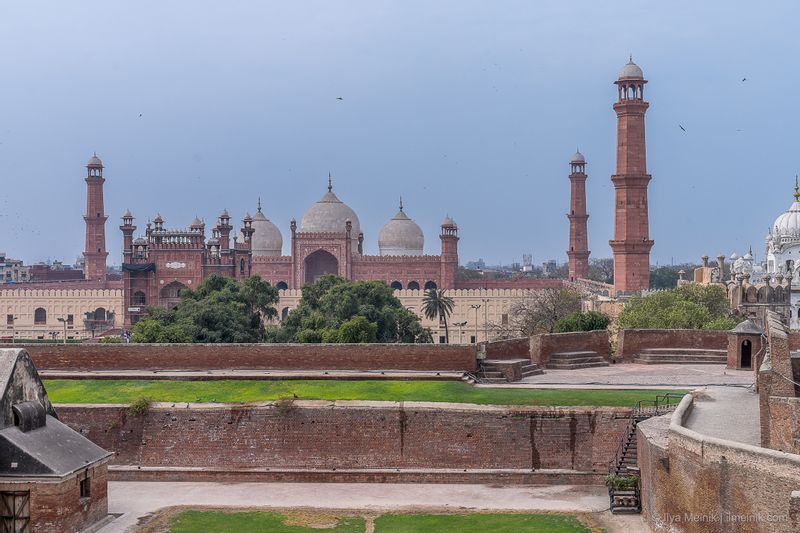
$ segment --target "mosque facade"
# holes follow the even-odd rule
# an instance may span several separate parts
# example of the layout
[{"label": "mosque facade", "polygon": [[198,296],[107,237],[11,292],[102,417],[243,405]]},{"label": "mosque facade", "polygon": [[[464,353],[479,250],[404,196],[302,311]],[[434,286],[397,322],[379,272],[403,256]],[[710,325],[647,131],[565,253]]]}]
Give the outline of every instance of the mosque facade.
[{"label": "mosque facade", "polygon": [[128,211],[123,215],[123,274],[125,325],[130,326],[142,316],[149,305],[174,306],[179,301],[181,291],[192,288],[213,272],[242,280],[254,274],[282,290],[296,290],[326,274],[334,274],[349,280],[383,280],[397,290],[458,289],[458,226],[448,215],[441,224],[439,235],[441,250],[440,255],[424,255],[424,232],[406,213],[401,199],[398,212],[380,230],[378,239],[379,255],[364,255],[363,250],[364,236],[357,213],[336,196],[330,175],[327,190],[322,197],[305,212],[299,224],[293,219],[290,223],[289,255],[283,255],[283,236],[280,230],[264,213],[260,201],[255,216],[245,215],[236,235],[227,209],[221,213],[207,238],[205,223],[196,218],[188,229],[167,229],[160,214],[145,226],[144,236],[135,238],[134,216]]}]

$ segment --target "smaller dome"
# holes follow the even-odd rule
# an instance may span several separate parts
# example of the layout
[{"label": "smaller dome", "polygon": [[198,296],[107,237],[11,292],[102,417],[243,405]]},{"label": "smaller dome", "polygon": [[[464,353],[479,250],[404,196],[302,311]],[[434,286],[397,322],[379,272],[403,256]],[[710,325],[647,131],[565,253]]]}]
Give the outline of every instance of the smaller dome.
[{"label": "smaller dome", "polygon": [[144,238],[140,237],[134,240],[134,245],[141,246],[145,245],[148,243],[147,242]]},{"label": "smaller dome", "polygon": [[642,69],[638,65],[633,62],[631,57],[630,61],[621,69],[619,75],[619,79],[643,79],[644,77]]},{"label": "smaller dome", "polygon": [[423,255],[424,243],[424,235],[421,229],[412,219],[407,216],[403,210],[402,198],[400,204],[400,209],[396,215],[384,225],[379,234],[379,247],[380,255],[385,256],[393,255],[412,256]]},{"label": "smaller dome", "polygon": [[195,217],[191,225],[191,227],[200,227],[204,225],[202,221],[198,218],[200,217]]},{"label": "smaller dome", "polygon": [[252,221],[253,219],[249,213],[250,212],[246,212],[244,217],[243,220],[243,221],[248,222],[248,221]]},{"label": "smaller dome", "polygon": [[130,210],[128,209],[127,208],[124,214],[123,213],[123,218],[132,218],[133,216]]},{"label": "smaller dome", "polygon": [[160,213],[157,213],[156,217],[154,218],[153,222],[156,223],[160,224],[164,222],[164,221]]},{"label": "smaller dome", "polygon": [[220,215],[220,218],[230,218],[230,216],[228,210],[227,211],[226,207]]},{"label": "smaller dome", "polygon": [[579,152],[581,151],[576,151],[571,160],[571,163],[585,163],[585,159],[583,155]]},{"label": "smaller dome", "polygon": [[280,256],[282,252],[282,235],[278,227],[268,219],[266,218],[261,209],[261,203],[259,198],[258,210],[253,217],[252,228],[254,231],[251,241],[252,256]]},{"label": "smaller dome", "polygon": [[747,261],[752,261],[753,259],[752,253],[748,251],[743,257],[744,260]]},{"label": "smaller dome", "polygon": [[447,215],[443,221],[441,225],[443,227],[457,227],[457,225],[452,218],[448,215]]},{"label": "smaller dome", "polygon": [[97,157],[96,153],[94,153],[92,157],[88,160],[87,167],[103,167],[102,161]]},{"label": "smaller dome", "polygon": [[732,261],[734,261],[739,258],[738,254],[735,252],[731,254],[730,259]]}]

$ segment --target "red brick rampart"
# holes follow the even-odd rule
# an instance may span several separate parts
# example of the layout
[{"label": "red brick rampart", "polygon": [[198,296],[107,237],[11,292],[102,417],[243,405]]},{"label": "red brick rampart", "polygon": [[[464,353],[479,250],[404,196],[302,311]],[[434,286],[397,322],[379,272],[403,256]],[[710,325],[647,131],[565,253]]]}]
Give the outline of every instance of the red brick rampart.
[{"label": "red brick rampart", "polygon": [[728,350],[728,331],[721,331],[678,329],[659,330],[655,329],[627,329],[620,331],[618,335],[617,356],[627,360],[633,360],[643,349],[654,348],[699,349],[711,349]]},{"label": "red brick rampart", "polygon": [[515,359],[530,359],[530,337],[523,337],[518,338],[508,339],[483,343],[486,347],[486,358],[492,360]]},{"label": "red brick rampart", "polygon": [[102,371],[127,370],[207,370],[211,369],[296,370],[409,370],[432,371],[473,371],[476,367],[475,347],[470,345],[398,344],[102,344],[58,345],[33,344],[22,346],[28,351],[38,370],[79,370]]},{"label": "red brick rampart", "polygon": [[[303,474],[290,479],[325,480],[326,476],[346,480],[381,481],[388,469],[440,471],[442,481],[459,481],[453,473],[476,469],[524,472],[558,469],[590,475],[590,482],[600,482],[624,432],[629,410],[610,408],[560,408],[488,406],[426,403],[298,401],[283,410],[270,403],[244,405],[196,404],[157,404],[144,416],[128,416],[125,406],[58,405],[60,419],[101,446],[117,453],[112,463],[146,469],[164,469],[163,479],[223,479],[264,477],[272,471],[302,470]],[[416,473],[417,479],[439,480],[421,471]],[[497,479],[502,473],[485,472],[487,479]],[[359,471],[362,477],[349,475],[344,471]],[[135,472],[126,477],[137,479]]]}]

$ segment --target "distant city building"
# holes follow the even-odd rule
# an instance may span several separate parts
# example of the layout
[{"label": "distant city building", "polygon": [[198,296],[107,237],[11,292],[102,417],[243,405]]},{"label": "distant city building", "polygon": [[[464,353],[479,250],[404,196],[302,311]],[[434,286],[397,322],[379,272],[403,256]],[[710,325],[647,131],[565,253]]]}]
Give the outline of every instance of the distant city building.
[{"label": "distant city building", "polygon": [[19,259],[12,259],[7,257],[5,252],[0,252],[0,284],[11,283],[24,283],[30,281],[30,268],[23,265],[23,261]]}]

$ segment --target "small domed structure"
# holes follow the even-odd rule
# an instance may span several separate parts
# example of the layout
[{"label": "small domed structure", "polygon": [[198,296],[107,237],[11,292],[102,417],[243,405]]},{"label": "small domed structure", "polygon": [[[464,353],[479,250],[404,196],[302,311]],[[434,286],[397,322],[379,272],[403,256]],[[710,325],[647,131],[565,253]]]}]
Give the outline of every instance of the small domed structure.
[{"label": "small domed structure", "polygon": [[395,216],[384,225],[379,234],[378,244],[380,256],[416,256],[423,255],[424,241],[424,235],[420,227],[404,213],[401,197],[399,211]]},{"label": "small domed structure", "polygon": [[583,164],[585,163],[585,159],[583,155],[582,155],[580,151],[576,151],[571,160],[571,163],[576,164]]},{"label": "small domed structure", "polygon": [[631,57],[628,63],[624,65],[620,71],[619,75],[619,79],[643,79],[644,77],[642,69],[638,65],[633,62]]},{"label": "small domed structure", "polygon": [[457,225],[452,218],[448,215],[447,215],[443,221],[441,225],[443,227],[448,227],[457,228]]},{"label": "small domed structure", "polygon": [[251,247],[253,256],[280,256],[282,252],[282,235],[278,227],[265,217],[262,211],[261,202],[259,197],[257,212],[253,217],[252,228],[254,230]]},{"label": "small domed structure", "polygon": [[103,167],[102,161],[97,156],[95,152],[92,157],[88,160],[87,167]]},{"label": "small domed structure", "polygon": [[361,231],[358,217],[354,211],[337,197],[332,191],[332,182],[329,174],[328,190],[322,198],[306,211],[301,220],[300,228],[301,232],[345,233],[347,220],[351,222],[351,231],[352,249],[355,254],[358,248],[358,237]]}]

